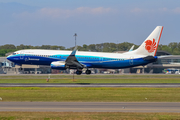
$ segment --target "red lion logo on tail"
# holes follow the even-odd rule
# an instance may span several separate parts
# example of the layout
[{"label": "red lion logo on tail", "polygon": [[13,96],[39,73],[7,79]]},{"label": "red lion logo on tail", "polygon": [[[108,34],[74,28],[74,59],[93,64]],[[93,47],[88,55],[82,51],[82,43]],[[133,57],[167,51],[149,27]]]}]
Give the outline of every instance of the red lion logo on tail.
[{"label": "red lion logo on tail", "polygon": [[145,49],[150,53],[154,52],[154,51],[156,48],[156,43],[154,38],[153,41],[149,40],[146,40],[145,43]]}]

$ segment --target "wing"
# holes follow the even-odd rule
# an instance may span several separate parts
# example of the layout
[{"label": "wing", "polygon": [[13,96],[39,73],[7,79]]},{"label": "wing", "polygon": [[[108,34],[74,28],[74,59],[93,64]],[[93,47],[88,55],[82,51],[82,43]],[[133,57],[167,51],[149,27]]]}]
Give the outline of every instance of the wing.
[{"label": "wing", "polygon": [[67,58],[65,62],[66,67],[72,69],[70,68],[75,69],[77,68],[78,69],[84,69],[82,68],[87,67],[79,62],[78,61],[75,56],[77,49],[77,45],[72,52]]}]

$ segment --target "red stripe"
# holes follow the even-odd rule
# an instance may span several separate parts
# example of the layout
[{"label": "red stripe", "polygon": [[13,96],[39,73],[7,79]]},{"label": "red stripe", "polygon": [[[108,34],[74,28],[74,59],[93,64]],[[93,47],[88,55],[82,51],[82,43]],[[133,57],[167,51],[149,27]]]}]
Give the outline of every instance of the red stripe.
[{"label": "red stripe", "polygon": [[156,55],[157,50],[161,36],[163,29],[163,25],[162,27],[158,41],[157,45],[154,56]]}]

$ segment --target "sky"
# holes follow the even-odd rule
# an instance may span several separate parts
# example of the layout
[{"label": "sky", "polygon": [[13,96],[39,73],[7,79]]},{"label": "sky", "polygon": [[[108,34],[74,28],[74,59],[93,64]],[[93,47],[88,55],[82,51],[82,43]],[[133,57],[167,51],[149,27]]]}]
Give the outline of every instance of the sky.
[{"label": "sky", "polygon": [[66,48],[75,46],[75,39],[73,35],[77,32],[77,45],[90,44],[98,44],[107,42],[111,43],[117,43],[128,42],[140,45],[157,26],[165,26],[161,37],[160,44],[167,45],[171,42],[180,42],[179,36],[180,32],[180,0],[0,0],[0,45],[11,44],[18,45],[22,44],[27,45],[39,46],[44,45],[52,45],[65,46]]}]

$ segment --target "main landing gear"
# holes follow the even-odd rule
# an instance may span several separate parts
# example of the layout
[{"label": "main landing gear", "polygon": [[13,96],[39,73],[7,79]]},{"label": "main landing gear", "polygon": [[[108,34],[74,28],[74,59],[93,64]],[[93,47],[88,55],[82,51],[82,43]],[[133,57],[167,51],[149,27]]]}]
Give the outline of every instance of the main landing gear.
[{"label": "main landing gear", "polygon": [[82,70],[77,70],[76,73],[77,75],[81,75],[82,74]]},{"label": "main landing gear", "polygon": [[21,72],[23,69],[21,66],[20,68]]},{"label": "main landing gear", "polygon": [[[81,75],[82,74],[82,70],[77,70],[76,73],[77,75]],[[88,70],[88,69],[84,72],[88,75],[91,74],[91,70]]]},{"label": "main landing gear", "polygon": [[88,75],[91,74],[91,70],[89,70],[87,69],[85,73]]}]

